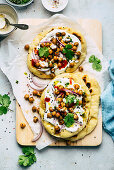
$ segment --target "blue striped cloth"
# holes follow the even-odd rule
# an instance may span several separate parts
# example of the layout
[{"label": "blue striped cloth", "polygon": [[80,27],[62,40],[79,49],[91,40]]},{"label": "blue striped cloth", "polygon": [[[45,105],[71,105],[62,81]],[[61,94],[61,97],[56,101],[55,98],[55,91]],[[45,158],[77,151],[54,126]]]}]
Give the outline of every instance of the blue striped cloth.
[{"label": "blue striped cloth", "polygon": [[101,96],[102,109],[103,121],[103,126],[105,131],[106,131],[112,138],[114,142],[114,59],[110,60],[109,72],[111,80],[111,81],[107,87],[106,89]]}]

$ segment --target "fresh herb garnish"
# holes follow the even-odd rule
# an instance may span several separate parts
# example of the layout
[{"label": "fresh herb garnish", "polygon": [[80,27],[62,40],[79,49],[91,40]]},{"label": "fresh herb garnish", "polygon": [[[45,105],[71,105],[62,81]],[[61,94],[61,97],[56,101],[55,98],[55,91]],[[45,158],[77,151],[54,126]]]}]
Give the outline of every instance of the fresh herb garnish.
[{"label": "fresh herb garnish", "polygon": [[31,0],[9,0],[13,3],[18,4],[24,4],[30,1]]},{"label": "fresh herb garnish", "polygon": [[70,104],[74,103],[74,100],[76,100],[76,105],[79,105],[79,100],[76,98],[77,97],[71,94],[65,97],[66,101],[65,103],[70,105]]},{"label": "fresh herb garnish", "polygon": [[6,114],[8,110],[8,108],[10,104],[11,103],[10,98],[6,93],[5,95],[1,96],[3,95],[0,95],[0,115]]},{"label": "fresh herb garnish", "polygon": [[71,50],[72,46],[73,45],[68,44],[66,45],[65,46],[62,52],[64,52],[62,53],[66,55],[65,56],[67,60],[67,61],[72,60],[73,56],[74,56],[74,52]]},{"label": "fresh herb garnish", "polygon": [[25,166],[31,166],[35,161],[36,163],[36,159],[37,160],[34,152],[34,148],[32,147],[23,147],[22,151],[24,154],[25,155],[21,155],[20,154],[19,159],[18,161],[19,165],[27,167]]},{"label": "fresh herb garnish", "polygon": [[96,57],[94,55],[90,56],[89,61],[91,64],[92,62],[92,66],[93,70],[100,71],[102,70],[101,60]]},{"label": "fresh herb garnish", "polygon": [[20,81],[16,80],[16,84],[20,83],[18,82]]},{"label": "fresh herb garnish", "polygon": [[70,127],[74,122],[74,115],[72,113],[68,113],[65,117],[64,120],[64,124],[65,122],[66,127]]},{"label": "fresh herb garnish", "polygon": [[67,87],[69,84],[70,83],[66,83],[65,86]]},{"label": "fresh herb garnish", "polygon": [[44,56],[47,57],[49,56],[49,49],[47,47],[43,47],[42,49],[42,46],[39,50],[39,56],[42,57]]}]

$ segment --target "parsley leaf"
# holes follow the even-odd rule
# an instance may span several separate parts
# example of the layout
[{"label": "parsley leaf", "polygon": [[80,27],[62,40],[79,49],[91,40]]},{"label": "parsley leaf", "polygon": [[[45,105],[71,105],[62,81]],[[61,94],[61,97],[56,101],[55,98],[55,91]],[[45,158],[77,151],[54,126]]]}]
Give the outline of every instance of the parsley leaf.
[{"label": "parsley leaf", "polygon": [[89,62],[92,63],[93,63],[92,66],[93,70],[100,71],[102,70],[101,60],[96,57],[93,55],[91,57],[90,55]]},{"label": "parsley leaf", "polygon": [[44,56],[47,57],[49,56],[49,49],[47,47],[43,47],[42,49],[42,46],[39,50],[39,56],[42,57]]},{"label": "parsley leaf", "polygon": [[65,46],[62,52],[64,52],[62,53],[66,55],[65,56],[67,60],[67,61],[72,60],[73,56],[74,56],[74,52],[71,50],[72,46],[73,45],[68,44],[66,45]]},{"label": "parsley leaf", "polygon": [[74,115],[70,113],[69,113],[65,116],[64,120],[66,127],[70,127],[74,122]]},{"label": "parsley leaf", "polygon": [[11,101],[10,102],[10,97],[6,94],[2,95],[4,96],[0,95],[0,115],[5,114],[7,113],[9,105],[10,105]]},{"label": "parsley leaf", "polygon": [[18,161],[19,165],[26,167],[27,166],[31,166],[35,161],[36,163],[36,159],[37,160],[34,152],[34,148],[32,147],[24,147],[23,146],[22,151],[24,154],[25,155],[20,155]]}]

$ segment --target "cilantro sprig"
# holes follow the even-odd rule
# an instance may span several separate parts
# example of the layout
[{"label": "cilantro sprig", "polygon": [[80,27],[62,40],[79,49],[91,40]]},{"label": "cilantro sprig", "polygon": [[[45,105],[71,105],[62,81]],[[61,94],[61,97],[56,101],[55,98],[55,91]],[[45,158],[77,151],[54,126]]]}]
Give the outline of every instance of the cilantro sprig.
[{"label": "cilantro sprig", "polygon": [[2,95],[4,96],[0,95],[0,115],[6,114],[8,110],[8,108],[10,104],[11,103],[10,98],[7,94]]},{"label": "cilantro sprig", "polygon": [[89,58],[89,62],[93,64],[92,65],[93,70],[99,71],[99,73],[102,69],[101,60],[96,57],[93,55],[92,54]]},{"label": "cilantro sprig", "polygon": [[64,52],[62,53],[66,55],[65,56],[67,60],[67,61],[72,60],[73,56],[74,56],[74,52],[71,50],[72,46],[73,45],[68,44],[66,45],[65,46],[62,52]]},{"label": "cilantro sprig", "polygon": [[65,117],[64,120],[64,124],[65,122],[66,127],[71,127],[74,122],[75,122],[74,119],[74,115],[72,113],[68,113]]},{"label": "cilantro sprig", "polygon": [[18,161],[19,165],[22,166],[27,167],[25,166],[30,166],[35,162],[36,162],[37,159],[34,152],[34,148],[32,147],[24,147],[23,146],[22,151],[24,155],[20,155]]},{"label": "cilantro sprig", "polygon": [[79,100],[76,98],[77,97],[71,94],[65,97],[66,101],[65,103],[70,105],[70,104],[74,103],[74,100],[76,100],[76,105],[79,105]]},{"label": "cilantro sprig", "polygon": [[43,47],[42,49],[42,46],[39,50],[39,56],[42,57],[44,56],[47,57],[49,56],[49,49],[47,47]]}]

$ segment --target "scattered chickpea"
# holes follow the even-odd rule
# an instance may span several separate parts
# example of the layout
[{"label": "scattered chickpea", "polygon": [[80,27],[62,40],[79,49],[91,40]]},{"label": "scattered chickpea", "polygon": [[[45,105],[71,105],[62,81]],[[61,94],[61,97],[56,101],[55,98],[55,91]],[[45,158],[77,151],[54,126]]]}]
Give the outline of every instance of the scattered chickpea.
[{"label": "scattered chickpea", "polygon": [[46,45],[43,43],[41,43],[40,46],[43,47]]},{"label": "scattered chickpea", "polygon": [[57,32],[56,35],[58,38],[60,36],[60,32]]},{"label": "scattered chickpea", "polygon": [[62,110],[58,107],[56,108],[57,110],[58,111]]},{"label": "scattered chickpea", "polygon": [[79,104],[80,105],[82,105],[82,101],[80,99]]},{"label": "scattered chickpea", "polygon": [[49,67],[52,67],[54,65],[51,63],[49,63]]},{"label": "scattered chickpea", "polygon": [[74,88],[77,89],[81,88],[80,87],[78,84],[74,84]]},{"label": "scattered chickpea", "polygon": [[78,89],[74,90],[74,92],[78,94],[78,90],[76,90]]},{"label": "scattered chickpea", "polygon": [[27,94],[24,96],[25,100],[29,100],[29,94]]},{"label": "scattered chickpea", "polygon": [[62,65],[61,63],[58,63],[58,64],[59,69]]},{"label": "scattered chickpea", "polygon": [[76,114],[74,114],[74,119],[77,120],[78,120],[78,115]]},{"label": "scattered chickpea", "polygon": [[63,118],[60,114],[59,120],[63,120]]},{"label": "scattered chickpea", "polygon": [[44,61],[49,62],[49,59],[48,58]]},{"label": "scattered chickpea", "polygon": [[61,125],[65,124],[64,123],[64,120],[60,120],[59,123]]},{"label": "scattered chickpea", "polygon": [[57,125],[53,128],[55,128],[55,133],[58,133],[60,131],[60,127]]},{"label": "scattered chickpea", "polygon": [[67,97],[70,93],[66,92]]},{"label": "scattered chickpea", "polygon": [[49,49],[49,54],[52,54],[53,52],[53,50],[51,49]]},{"label": "scattered chickpea", "polygon": [[48,57],[49,59],[53,59],[51,58],[54,56],[50,55]]},{"label": "scattered chickpea", "polygon": [[53,111],[52,114],[53,117],[57,116],[56,115],[56,111]]},{"label": "scattered chickpea", "polygon": [[83,67],[81,65],[79,68],[80,73],[81,72],[83,71]]},{"label": "scattered chickpea", "polygon": [[33,118],[33,122],[36,123],[38,122],[38,117],[34,116]]},{"label": "scattered chickpea", "polygon": [[50,112],[53,112],[53,108],[51,106],[49,109]]},{"label": "scattered chickpea", "polygon": [[57,42],[56,38],[53,38],[52,41],[53,44],[57,44]]},{"label": "scattered chickpea", "polygon": [[58,37],[59,41],[63,40],[62,39],[62,37]]},{"label": "scattered chickpea", "polygon": [[58,103],[59,102],[62,102],[63,100],[63,98],[57,98]]},{"label": "scattered chickpea", "polygon": [[29,102],[32,103],[34,102],[34,98],[33,97],[29,97]]},{"label": "scattered chickpea", "polygon": [[65,105],[65,103],[63,102],[61,102],[61,106],[64,107]]},{"label": "scattered chickpea", "polygon": [[37,97],[41,97],[41,92],[37,92]]},{"label": "scattered chickpea", "polygon": [[52,118],[52,114],[50,113],[48,113],[47,116],[47,118]]},{"label": "scattered chickpea", "polygon": [[46,47],[49,47],[50,45],[50,43],[46,43]]},{"label": "scattered chickpea", "polygon": [[59,94],[59,91],[57,89],[53,92],[57,95]]},{"label": "scattered chickpea", "polygon": [[74,45],[72,49],[74,50],[72,51],[74,51],[78,50],[77,49],[76,45],[75,47]]},{"label": "scattered chickpea", "polygon": [[79,44],[78,42],[75,42],[74,45],[75,46],[77,47]]},{"label": "scattered chickpea", "polygon": [[53,78],[56,76],[54,75],[56,74],[52,73],[49,75]]},{"label": "scattered chickpea", "polygon": [[35,65],[37,68],[40,67],[40,63],[38,61]]},{"label": "scattered chickpea", "polygon": [[27,43],[24,47],[25,50],[28,51],[30,47]]},{"label": "scattered chickpea", "polygon": [[59,62],[62,62],[63,58],[61,57],[59,57],[58,61],[59,59]]},{"label": "scattered chickpea", "polygon": [[37,96],[38,92],[37,90],[34,90],[33,93],[34,96]]},{"label": "scattered chickpea", "polygon": [[69,108],[70,113],[72,113],[73,112],[73,108]]},{"label": "scattered chickpea", "polygon": [[71,64],[70,62],[70,67],[74,67],[74,62],[72,62]]},{"label": "scattered chickpea", "polygon": [[37,108],[36,109],[37,113],[39,113],[40,109],[39,107]]},{"label": "scattered chickpea", "polygon": [[54,59],[51,59],[51,63],[54,63]]},{"label": "scattered chickpea", "polygon": [[23,130],[26,126],[26,124],[25,123],[21,123],[20,126]]},{"label": "scattered chickpea", "polygon": [[32,109],[33,112],[36,112],[37,109],[36,106],[33,106]]},{"label": "scattered chickpea", "polygon": [[58,56],[59,54],[58,50],[57,52],[56,50],[55,55]]},{"label": "scattered chickpea", "polygon": [[78,94],[81,95],[83,94],[83,91],[81,90],[79,90]]},{"label": "scattered chickpea", "polygon": [[46,59],[42,57],[41,60],[42,61],[44,61]]},{"label": "scattered chickpea", "polygon": [[61,45],[60,49],[61,53],[63,51],[63,47]]},{"label": "scattered chickpea", "polygon": [[77,56],[80,56],[81,54],[80,50],[79,52],[78,50],[76,53]]},{"label": "scattered chickpea", "polygon": [[56,56],[54,56],[54,60],[57,61],[58,59],[58,57]]},{"label": "scattered chickpea", "polygon": [[61,35],[64,36],[67,34],[64,32],[62,32]]}]

